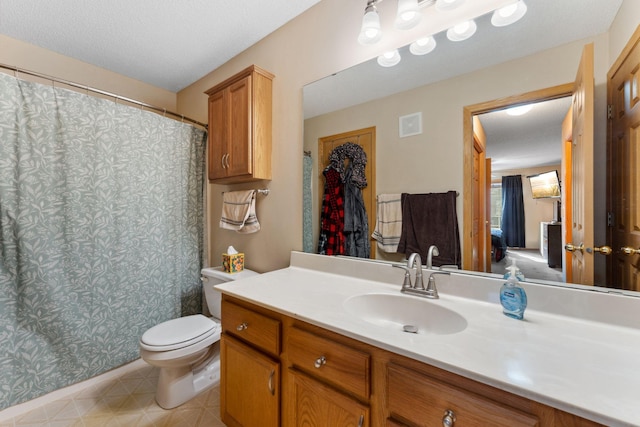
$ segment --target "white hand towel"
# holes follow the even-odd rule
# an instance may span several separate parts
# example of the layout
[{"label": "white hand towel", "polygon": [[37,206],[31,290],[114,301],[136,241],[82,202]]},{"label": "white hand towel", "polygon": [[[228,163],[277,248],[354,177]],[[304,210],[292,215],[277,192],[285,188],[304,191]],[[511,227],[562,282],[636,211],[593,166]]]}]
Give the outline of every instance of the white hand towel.
[{"label": "white hand towel", "polygon": [[401,194],[381,194],[377,196],[377,217],[375,229],[371,237],[377,241],[377,246],[382,250],[389,253],[396,253],[402,230],[402,215]]},{"label": "white hand towel", "polygon": [[247,190],[245,191],[235,191],[223,193],[222,211],[220,222],[220,228],[232,230],[242,233],[252,233],[259,230],[260,226],[255,213],[255,190]]}]

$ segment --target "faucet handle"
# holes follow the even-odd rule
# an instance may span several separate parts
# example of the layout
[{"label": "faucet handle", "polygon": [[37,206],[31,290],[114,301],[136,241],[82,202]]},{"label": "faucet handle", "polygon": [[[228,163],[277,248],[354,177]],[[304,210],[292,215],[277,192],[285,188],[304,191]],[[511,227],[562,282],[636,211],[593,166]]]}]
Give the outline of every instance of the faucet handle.
[{"label": "faucet handle", "polygon": [[433,276],[433,272],[429,277],[427,287],[425,292],[427,293],[427,297],[429,298],[438,299],[439,297],[438,292],[436,286],[435,278]]},{"label": "faucet handle", "polygon": [[411,278],[410,269],[407,267],[400,265],[392,264],[393,267],[401,268],[401,269],[405,270],[404,278],[403,282],[402,289],[411,288],[412,288]]}]

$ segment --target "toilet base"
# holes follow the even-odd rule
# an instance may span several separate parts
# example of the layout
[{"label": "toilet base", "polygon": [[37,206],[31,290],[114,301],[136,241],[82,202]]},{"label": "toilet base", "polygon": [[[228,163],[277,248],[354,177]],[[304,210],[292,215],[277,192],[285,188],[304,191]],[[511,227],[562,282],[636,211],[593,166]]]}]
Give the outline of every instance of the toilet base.
[{"label": "toilet base", "polygon": [[219,353],[217,352],[210,356],[206,361],[194,368],[187,367],[167,368],[161,368],[160,370],[156,394],[156,401],[159,406],[165,409],[171,409],[180,406],[202,392],[210,388],[219,383],[220,377],[220,366]]}]

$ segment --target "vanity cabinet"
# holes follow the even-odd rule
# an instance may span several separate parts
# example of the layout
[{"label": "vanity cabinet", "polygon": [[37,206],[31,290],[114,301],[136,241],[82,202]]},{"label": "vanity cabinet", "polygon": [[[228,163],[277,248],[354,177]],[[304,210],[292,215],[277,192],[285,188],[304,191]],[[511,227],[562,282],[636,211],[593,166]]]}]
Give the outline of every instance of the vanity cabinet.
[{"label": "vanity cabinet", "polygon": [[280,427],[280,404],[281,376],[279,355],[281,351],[281,323],[278,319],[231,302],[222,302],[222,330],[220,354],[221,362],[221,385],[220,408],[222,421],[228,426],[261,427]]},{"label": "vanity cabinet", "polygon": [[271,179],[272,112],[272,74],[254,65],[244,70],[205,92],[208,96],[208,177],[210,181],[225,184],[250,181]]},{"label": "vanity cabinet", "polygon": [[370,425],[369,402],[371,381],[370,354],[335,341],[292,325],[287,330],[285,349],[288,361],[291,390],[291,408],[289,421],[290,425],[329,426],[354,426],[362,427]]},{"label": "vanity cabinet", "polygon": [[[223,318],[221,410],[223,421],[230,426],[274,425],[268,415],[279,420],[283,427],[312,426],[394,427],[405,426],[501,426],[518,427],[531,426],[548,427],[555,426],[594,427],[598,424],[548,406],[418,361],[269,310],[223,294]],[[279,400],[279,414],[272,415],[274,400]],[[269,376],[276,388],[265,387]]]}]

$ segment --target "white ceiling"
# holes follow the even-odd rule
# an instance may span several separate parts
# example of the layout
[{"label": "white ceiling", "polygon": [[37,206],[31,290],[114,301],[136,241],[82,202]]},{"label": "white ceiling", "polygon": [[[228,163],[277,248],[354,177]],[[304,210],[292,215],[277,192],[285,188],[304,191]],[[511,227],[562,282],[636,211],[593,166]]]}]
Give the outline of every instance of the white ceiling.
[{"label": "white ceiling", "polygon": [[0,33],[171,91],[177,92],[212,71],[312,6],[320,0],[54,0],[0,0]]}]

